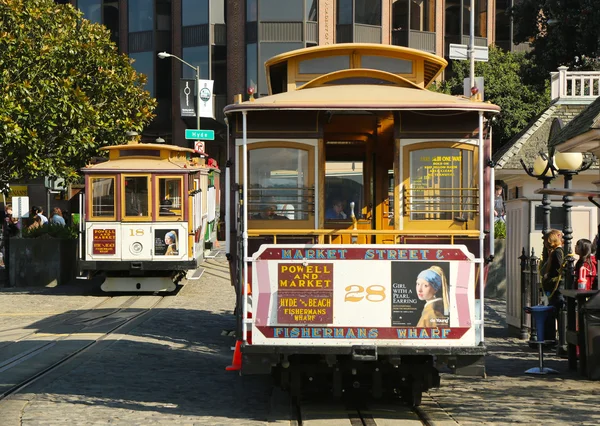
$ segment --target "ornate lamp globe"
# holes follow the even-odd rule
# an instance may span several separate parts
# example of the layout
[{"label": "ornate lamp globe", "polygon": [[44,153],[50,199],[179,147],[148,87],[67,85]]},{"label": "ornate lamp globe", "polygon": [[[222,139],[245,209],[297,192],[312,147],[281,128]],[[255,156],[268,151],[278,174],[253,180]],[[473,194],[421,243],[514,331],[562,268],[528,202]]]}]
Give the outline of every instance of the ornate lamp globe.
[{"label": "ornate lamp globe", "polygon": [[562,153],[557,152],[554,156],[557,168],[562,171],[578,171],[581,167],[583,163],[583,154],[578,152],[574,152]]},{"label": "ornate lamp globe", "polygon": [[[548,164],[547,156],[542,155],[538,155],[533,164],[533,171],[535,175],[540,176],[544,173]],[[556,169],[556,163],[553,157],[552,159],[552,166],[548,168],[545,174],[545,177],[553,177],[552,169],[553,165]]]}]

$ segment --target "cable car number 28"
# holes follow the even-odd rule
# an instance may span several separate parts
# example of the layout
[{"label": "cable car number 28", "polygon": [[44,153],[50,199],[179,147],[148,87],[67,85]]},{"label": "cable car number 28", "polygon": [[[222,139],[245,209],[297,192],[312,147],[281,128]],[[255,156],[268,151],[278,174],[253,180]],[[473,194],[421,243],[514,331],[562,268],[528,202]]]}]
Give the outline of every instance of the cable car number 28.
[{"label": "cable car number 28", "polygon": [[365,288],[365,287],[358,285],[350,285],[345,288],[346,293],[345,298],[345,302],[359,302],[365,300],[371,302],[380,302],[386,300],[385,287],[381,285],[372,285]]}]

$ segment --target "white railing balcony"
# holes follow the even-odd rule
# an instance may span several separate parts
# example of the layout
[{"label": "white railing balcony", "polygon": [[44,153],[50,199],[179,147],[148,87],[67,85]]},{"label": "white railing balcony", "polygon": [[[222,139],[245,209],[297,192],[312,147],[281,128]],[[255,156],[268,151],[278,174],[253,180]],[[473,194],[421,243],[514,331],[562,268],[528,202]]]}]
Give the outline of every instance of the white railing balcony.
[{"label": "white railing balcony", "polygon": [[558,68],[558,72],[551,72],[551,97],[552,101],[562,102],[567,101],[574,101],[578,103],[592,103],[600,94],[600,71],[568,71],[568,67],[564,66]]}]

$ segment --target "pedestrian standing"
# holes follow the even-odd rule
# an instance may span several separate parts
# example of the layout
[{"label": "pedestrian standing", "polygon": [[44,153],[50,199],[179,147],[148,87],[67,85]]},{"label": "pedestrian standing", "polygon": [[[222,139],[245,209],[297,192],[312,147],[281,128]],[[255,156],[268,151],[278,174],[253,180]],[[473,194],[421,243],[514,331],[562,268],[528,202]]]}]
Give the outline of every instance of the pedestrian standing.
[{"label": "pedestrian standing", "polygon": [[546,340],[556,340],[556,322],[561,308],[563,307],[564,299],[559,290],[562,281],[564,256],[563,241],[563,235],[560,230],[552,229],[545,234],[544,243],[548,253],[548,258],[541,267],[542,277],[542,292],[543,290],[542,303],[545,305],[554,307],[553,315],[549,316],[545,324],[545,336]]},{"label": "pedestrian standing", "polygon": [[57,207],[54,207],[52,212],[52,216],[50,220],[50,223],[56,225],[64,226],[67,224],[66,223],[63,217],[61,209]]},{"label": "pedestrian standing", "polygon": [[42,223],[42,225],[44,225],[48,223],[48,218],[43,214],[44,212],[42,207],[41,206],[38,206],[34,207],[34,214],[40,216]]},{"label": "pedestrian standing", "polygon": [[592,242],[587,239],[579,239],[575,246],[575,252],[579,257],[575,267],[577,280],[578,289],[583,290],[591,290],[595,280],[597,279],[597,270],[596,259],[592,251]]},{"label": "pedestrian standing", "polygon": [[495,222],[501,221],[505,222],[505,207],[503,195],[503,188],[499,185],[495,185],[495,191],[494,210]]}]

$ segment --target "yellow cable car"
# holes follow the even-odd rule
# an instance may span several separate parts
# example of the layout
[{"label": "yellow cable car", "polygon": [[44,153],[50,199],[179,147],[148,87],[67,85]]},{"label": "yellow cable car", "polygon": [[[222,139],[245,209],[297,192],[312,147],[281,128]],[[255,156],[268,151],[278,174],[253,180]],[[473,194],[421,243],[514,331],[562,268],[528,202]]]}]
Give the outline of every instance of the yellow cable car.
[{"label": "yellow cable car", "polygon": [[104,147],[109,154],[107,161],[85,167],[82,171],[85,176],[85,219],[81,224],[82,236],[79,267],[83,271],[105,274],[106,278],[102,286],[103,291],[151,292],[175,290],[176,284],[188,270],[195,270],[202,260],[206,242],[214,241],[219,214],[218,168],[210,167],[190,149],[161,144],[130,143],[126,145]]},{"label": "yellow cable car", "polygon": [[231,368],[244,374],[277,373],[282,385],[297,395],[307,386],[326,383],[337,396],[354,388],[370,388],[375,396],[398,390],[413,405],[419,405],[422,391],[440,382],[434,362],[444,362],[461,373],[484,374],[484,322],[483,307],[484,265],[491,254],[489,234],[493,229],[493,174],[489,117],[499,112],[499,107],[479,100],[437,93],[427,89],[448,64],[444,59],[422,51],[394,46],[363,44],[339,44],[295,50],[266,61],[269,96],[229,105],[225,109],[230,129],[230,152],[234,152],[236,191],[227,193],[229,254],[238,297],[238,353]]}]

